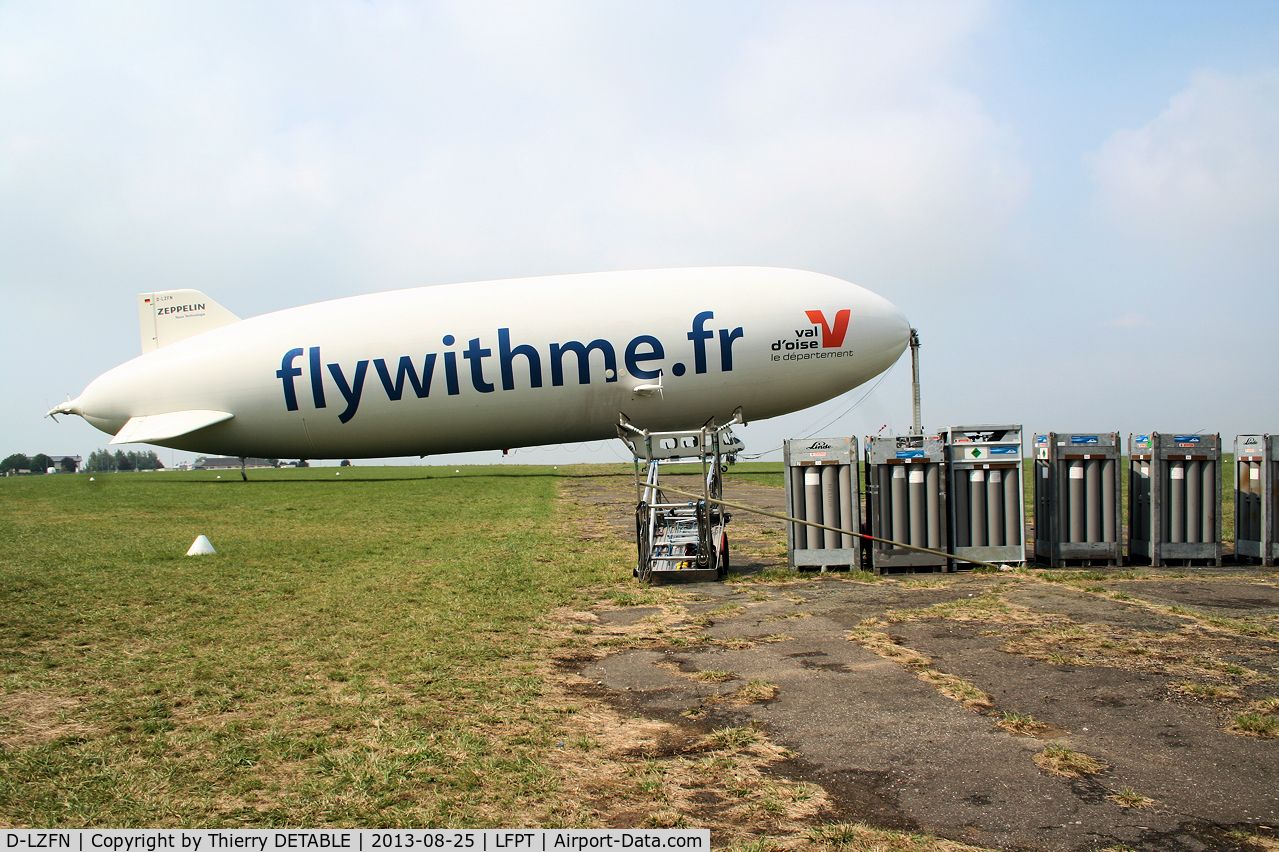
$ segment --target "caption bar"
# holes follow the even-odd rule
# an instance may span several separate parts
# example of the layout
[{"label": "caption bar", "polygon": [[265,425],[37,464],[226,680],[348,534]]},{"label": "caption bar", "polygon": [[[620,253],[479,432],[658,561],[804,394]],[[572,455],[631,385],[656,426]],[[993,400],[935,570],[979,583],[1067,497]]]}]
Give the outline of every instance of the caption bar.
[{"label": "caption bar", "polygon": [[58,831],[8,830],[1,832],[3,851],[68,850],[75,852],[158,852],[162,850],[185,850],[189,852],[272,852],[276,850],[348,850],[352,852],[374,852],[380,850],[467,850],[471,852],[539,852],[640,849],[710,850],[710,829],[641,829],[399,830],[330,830],[310,829],[288,830],[216,830],[162,829],[110,830],[79,829]]}]

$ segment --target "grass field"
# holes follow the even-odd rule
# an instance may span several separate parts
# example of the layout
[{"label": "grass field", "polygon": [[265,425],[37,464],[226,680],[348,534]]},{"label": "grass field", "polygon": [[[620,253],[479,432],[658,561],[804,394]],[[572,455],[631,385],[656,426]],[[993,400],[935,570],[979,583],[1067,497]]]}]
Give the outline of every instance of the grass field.
[{"label": "grass field", "polygon": [[[202,472],[29,477],[0,480],[0,824],[47,826],[506,825],[555,823],[555,789],[545,753],[557,734],[556,720],[538,709],[549,611],[633,584],[615,546],[583,546],[557,513],[557,478],[544,468],[407,468],[253,470],[247,483]],[[219,553],[202,558],[183,555],[198,533],[208,535]]]},{"label": "grass field", "polygon": [[[590,815],[571,807],[562,764],[592,751],[573,719],[580,709],[555,692],[550,660],[577,632],[554,614],[607,602],[628,605],[661,600],[629,577],[634,544],[610,529],[578,523],[573,502],[560,499],[560,474],[545,468],[497,466],[460,468],[400,467],[253,470],[247,483],[235,472],[85,474],[0,479],[0,826],[76,827],[471,826],[590,825]],[[756,463],[731,467],[729,478],[781,486],[780,464]],[[631,465],[574,466],[572,476],[631,476]],[[199,533],[211,538],[218,555],[187,558],[184,553]]]}]

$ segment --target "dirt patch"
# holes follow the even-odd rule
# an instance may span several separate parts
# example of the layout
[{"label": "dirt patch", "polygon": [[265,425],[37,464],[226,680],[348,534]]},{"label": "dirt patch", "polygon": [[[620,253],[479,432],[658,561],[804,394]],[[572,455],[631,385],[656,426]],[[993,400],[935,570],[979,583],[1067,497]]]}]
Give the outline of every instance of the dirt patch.
[{"label": "dirt patch", "polygon": [[1023,606],[1039,614],[1059,614],[1068,617],[1071,622],[1082,625],[1103,625],[1109,629],[1119,628],[1137,631],[1174,631],[1188,625],[1189,619],[1106,598],[1097,594],[1052,584],[1040,583],[1020,586],[1007,592],[1004,597],[1010,603]]},{"label": "dirt patch", "polygon": [[1265,582],[1244,583],[1226,579],[1206,577],[1202,579],[1180,578],[1169,580],[1148,580],[1118,584],[1127,592],[1148,601],[1184,607],[1203,613],[1224,615],[1279,616],[1279,587]]},{"label": "dirt patch", "polygon": [[19,749],[65,737],[79,736],[89,733],[91,729],[77,720],[74,715],[80,703],[71,698],[28,693],[15,693],[0,696],[0,750]]},{"label": "dirt patch", "polygon": [[[1279,819],[1279,740],[1230,732],[1232,718],[1279,694],[1276,667],[1279,644],[1269,627],[1279,608],[1274,572],[1143,576],[1065,584],[1037,579],[1037,571],[891,578],[868,584],[836,573],[759,583],[759,574],[785,565],[784,536],[768,533],[770,518],[748,527],[737,514],[733,531],[746,553],[726,583],[670,589],[662,607],[636,611],[600,606],[597,624],[562,661],[564,676],[590,692],[578,694],[625,717],[663,723],[670,732],[661,750],[619,746],[616,759],[668,763],[679,783],[701,785],[702,797],[672,793],[665,800],[692,825],[711,826],[717,845],[745,836],[810,837],[821,821],[857,822],[880,829],[921,830],[980,847],[1083,851],[1121,844],[1144,849],[1250,849],[1242,838],[1272,838]],[[716,730],[753,731],[750,748],[734,751],[732,772],[751,774],[743,795],[759,797],[751,810],[724,806],[739,795],[714,772],[681,763],[706,759],[705,736]],[[628,522],[633,495],[596,480],[569,489],[588,506],[611,507]],[[1053,774],[1035,760],[1043,754],[1092,758],[1072,777]],[[733,501],[781,503],[782,490],[750,485],[751,494],[725,494]],[[812,808],[787,805],[783,793],[760,793],[769,784],[799,786]],[[731,700],[750,683],[765,685],[758,700]],[[629,523],[616,523],[615,535],[633,536]],[[612,806],[623,809],[628,794],[617,793]]]},{"label": "dirt patch", "polygon": [[584,702],[565,717],[566,737],[554,754],[566,795],[558,818],[613,827],[714,827],[717,845],[744,841],[761,834],[797,835],[807,826],[835,820],[840,811],[822,786],[796,779],[787,769],[796,756],[754,729],[687,719],[672,721],[629,712],[625,702],[597,684],[569,676],[562,696]]}]

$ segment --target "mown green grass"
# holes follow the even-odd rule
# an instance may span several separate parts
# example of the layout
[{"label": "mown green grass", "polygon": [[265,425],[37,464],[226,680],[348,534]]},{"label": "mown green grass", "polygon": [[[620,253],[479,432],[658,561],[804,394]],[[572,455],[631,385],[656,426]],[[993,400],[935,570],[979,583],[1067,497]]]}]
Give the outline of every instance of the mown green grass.
[{"label": "mown green grass", "polygon": [[782,462],[743,462],[730,466],[725,475],[726,486],[731,487],[732,481],[738,480],[755,482],[759,484],[783,488],[785,484],[784,467]]},{"label": "mown green grass", "polygon": [[[203,472],[50,476],[0,480],[0,824],[43,826],[501,825],[552,818],[554,715],[540,705],[550,610],[631,582],[625,559],[612,562],[610,546],[583,548],[563,527],[556,505],[557,477],[545,468],[418,468],[251,470],[250,482]],[[219,553],[199,558],[183,555],[198,534],[207,534]]]}]

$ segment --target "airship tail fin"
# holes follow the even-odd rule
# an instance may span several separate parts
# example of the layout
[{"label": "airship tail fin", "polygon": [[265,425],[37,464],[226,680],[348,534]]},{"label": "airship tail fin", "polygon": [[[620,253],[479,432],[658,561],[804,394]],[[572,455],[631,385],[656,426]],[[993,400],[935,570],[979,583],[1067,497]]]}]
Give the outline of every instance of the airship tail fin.
[{"label": "airship tail fin", "polygon": [[233,418],[233,413],[213,410],[187,410],[154,415],[138,416],[132,417],[109,443],[113,444],[134,443],[152,443],[174,438]]},{"label": "airship tail fin", "polygon": [[191,336],[239,321],[239,318],[198,290],[189,288],[138,294],[140,333],[143,354]]}]

